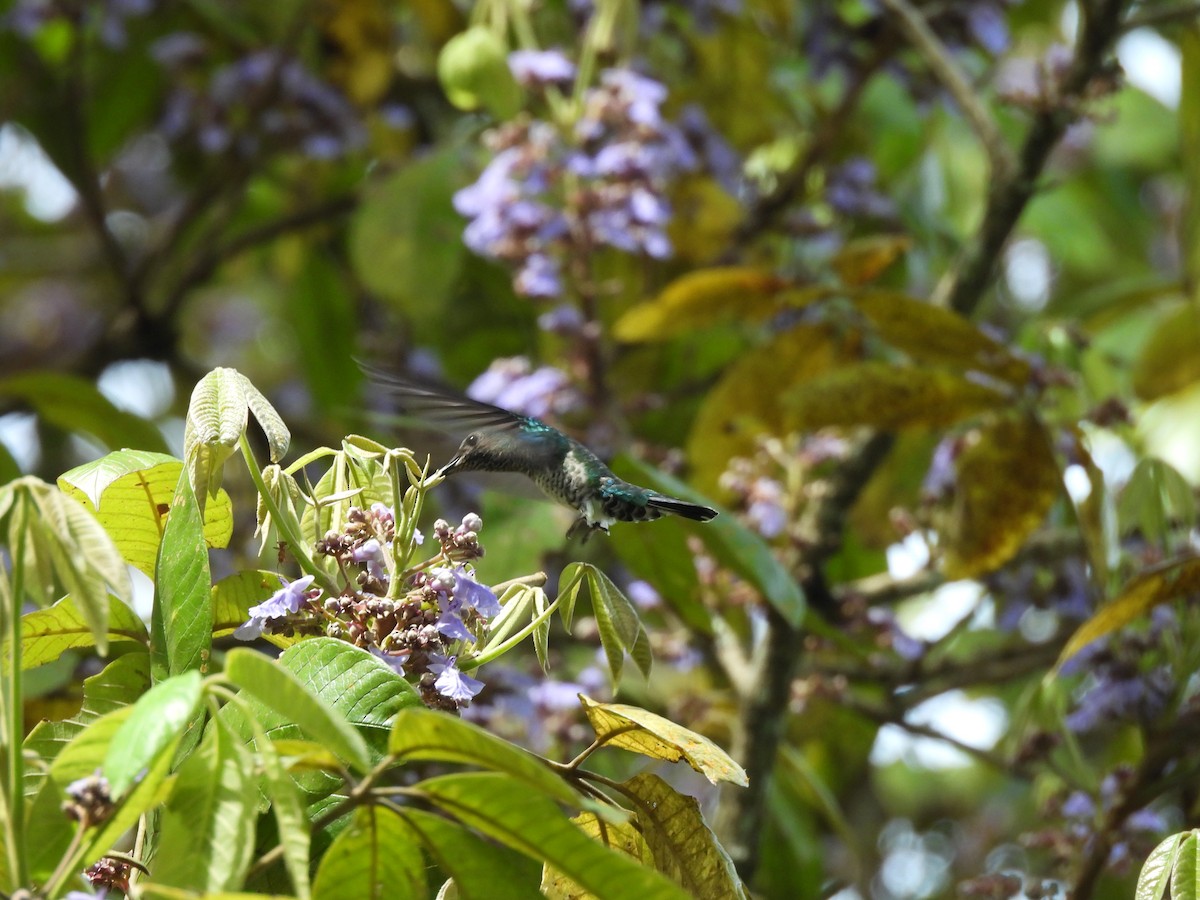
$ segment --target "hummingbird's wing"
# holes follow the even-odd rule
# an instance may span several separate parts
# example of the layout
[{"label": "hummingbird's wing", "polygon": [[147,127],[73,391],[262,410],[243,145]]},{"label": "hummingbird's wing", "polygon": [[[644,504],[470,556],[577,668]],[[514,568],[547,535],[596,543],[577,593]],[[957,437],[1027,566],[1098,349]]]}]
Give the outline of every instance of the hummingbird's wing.
[{"label": "hummingbird's wing", "polygon": [[357,364],[372,382],[382,388],[395,399],[401,412],[446,432],[459,434],[483,430],[510,430],[541,424],[538,420],[522,416],[497,406],[468,398],[445,388],[428,384],[389,372],[357,359]]}]

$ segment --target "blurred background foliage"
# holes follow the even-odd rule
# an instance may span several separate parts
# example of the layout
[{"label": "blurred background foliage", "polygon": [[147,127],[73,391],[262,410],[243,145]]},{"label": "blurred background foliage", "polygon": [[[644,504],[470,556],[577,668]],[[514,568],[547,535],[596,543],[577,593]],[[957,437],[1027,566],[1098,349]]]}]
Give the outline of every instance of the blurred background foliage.
[{"label": "blurred background foliage", "polygon": [[[767,897],[1075,896],[1124,898],[1147,851],[1168,831],[1197,824],[1195,548],[1195,488],[1200,479],[1200,218],[1200,31],[1193,2],[834,0],[545,1],[295,0],[258,5],[211,0],[12,0],[0,19],[0,478],[60,472],[120,446],[180,453],[186,397],[199,376],[216,365],[236,367],[273,399],[304,451],[354,431],[394,436],[353,361],[364,357],[557,422],[646,482],[675,476],[726,508],[720,533],[668,522],[614,529],[612,540],[565,546],[566,511],[478,483],[461,486],[455,513],[477,508],[486,522],[483,574],[492,579],[585,557],[602,563],[645,609],[658,658],[653,676],[623,691],[729,747],[751,772],[752,789],[721,795],[690,781],[754,890]],[[585,737],[573,691],[602,692],[586,625],[545,680],[532,664],[495,681],[470,714],[535,749],[570,758]],[[1079,625],[1093,642],[1048,678]],[[397,439],[436,456],[448,448],[417,432]],[[802,624],[787,615],[803,590],[810,608]],[[70,693],[68,671],[42,688]]]}]

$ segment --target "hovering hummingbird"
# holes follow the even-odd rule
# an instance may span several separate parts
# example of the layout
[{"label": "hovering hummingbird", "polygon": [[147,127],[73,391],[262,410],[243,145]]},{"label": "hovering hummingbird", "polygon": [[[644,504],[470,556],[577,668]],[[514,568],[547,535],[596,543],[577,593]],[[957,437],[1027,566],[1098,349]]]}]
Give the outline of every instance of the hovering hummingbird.
[{"label": "hovering hummingbird", "polygon": [[517,472],[526,475],[551,498],[578,511],[578,517],[567,532],[568,538],[582,532],[584,542],[595,531],[607,532],[613,522],[650,522],[668,512],[695,521],[707,521],[718,515],[715,509],[675,498],[620,480],[599,457],[579,442],[540,420],[399,377],[360,362],[366,375],[398,398],[403,411],[451,431],[469,430],[452,459],[441,468],[442,473],[461,471]]}]

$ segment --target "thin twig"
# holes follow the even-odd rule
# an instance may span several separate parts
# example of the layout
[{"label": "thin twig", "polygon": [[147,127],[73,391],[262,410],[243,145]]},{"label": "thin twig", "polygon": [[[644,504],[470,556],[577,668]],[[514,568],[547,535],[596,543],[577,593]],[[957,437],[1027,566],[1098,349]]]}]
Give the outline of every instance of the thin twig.
[{"label": "thin twig", "polygon": [[975,88],[921,13],[907,0],[883,0],[884,5],[894,14],[901,28],[924,60],[933,74],[953,98],[977,135],[987,154],[991,167],[991,177],[1008,179],[1013,171],[1014,161],[1010,148],[991,113],[980,100]]}]

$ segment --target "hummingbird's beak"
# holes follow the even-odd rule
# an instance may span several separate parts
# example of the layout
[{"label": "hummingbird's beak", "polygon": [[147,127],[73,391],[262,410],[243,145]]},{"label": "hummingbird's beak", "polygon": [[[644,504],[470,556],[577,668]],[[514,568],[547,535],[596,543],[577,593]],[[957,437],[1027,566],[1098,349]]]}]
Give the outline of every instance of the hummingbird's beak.
[{"label": "hummingbird's beak", "polygon": [[454,457],[440,468],[441,474],[446,475],[451,473],[462,462],[462,454],[456,453]]}]

